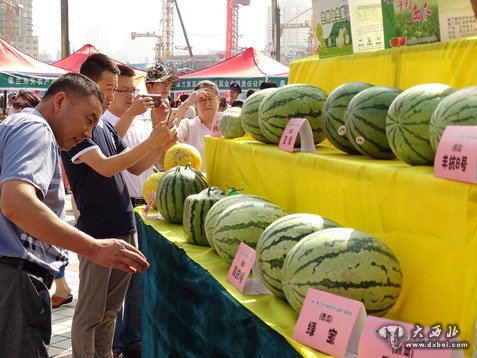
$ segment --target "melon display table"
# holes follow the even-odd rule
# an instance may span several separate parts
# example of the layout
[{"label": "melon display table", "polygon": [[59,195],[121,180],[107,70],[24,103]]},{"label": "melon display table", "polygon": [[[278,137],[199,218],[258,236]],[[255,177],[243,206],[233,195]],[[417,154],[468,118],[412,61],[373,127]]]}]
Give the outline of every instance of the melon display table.
[{"label": "melon display table", "polygon": [[143,304],[142,309],[143,333],[142,337],[143,357],[151,358],[162,357],[273,357],[327,357],[327,355],[315,351],[298,343],[291,338],[297,316],[296,312],[285,302],[272,295],[246,296],[240,294],[225,278],[229,267],[212,249],[188,244],[183,237],[182,226],[146,219],[137,208],[138,231],[142,241],[142,249],[152,266],[143,274]]},{"label": "melon display table", "polygon": [[472,343],[477,309],[477,186],[435,178],[431,167],[412,167],[399,160],[378,160],[346,154],[328,146],[318,145],[317,154],[303,153],[288,153],[280,150],[275,146],[267,145],[248,139],[229,140],[206,137],[205,150],[208,183],[224,188],[229,187],[244,188],[244,193],[252,193],[268,199],[291,213],[307,212],[322,215],[345,226],[367,232],[382,240],[393,250],[401,264],[403,275],[403,288],[398,302],[386,317],[411,323],[431,326],[438,323],[444,326],[458,324],[460,331],[460,339]]}]

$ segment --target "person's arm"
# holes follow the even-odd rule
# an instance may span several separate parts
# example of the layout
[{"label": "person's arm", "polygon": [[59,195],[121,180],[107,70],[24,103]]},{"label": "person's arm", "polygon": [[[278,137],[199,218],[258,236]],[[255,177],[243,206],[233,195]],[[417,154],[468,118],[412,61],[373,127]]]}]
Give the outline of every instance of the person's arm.
[{"label": "person's arm", "polygon": [[[79,161],[86,164],[100,174],[106,177],[110,177],[122,171],[131,169],[131,173],[138,175],[151,166],[160,154],[170,143],[175,138],[176,128],[170,124],[170,127],[157,125],[153,130],[149,138],[132,149],[126,150],[116,155],[107,158],[98,147],[88,151],[78,157]],[[139,163],[136,167],[137,162],[146,157],[144,162]]]},{"label": "person's arm", "polygon": [[185,118],[185,115],[189,107],[195,105],[196,101],[202,96],[203,96],[207,95],[206,91],[202,89],[198,89],[200,90],[193,91],[185,101],[181,103],[181,104],[178,108],[178,109],[175,121],[174,119],[174,123],[177,127],[178,126],[181,120]]},{"label": "person's arm", "polygon": [[138,94],[131,105],[121,117],[118,121],[114,126],[117,132],[121,138],[124,138],[131,124],[135,117],[139,115],[144,113],[147,109],[153,107],[153,102],[152,98],[148,97],[142,97]]},{"label": "person's arm", "polygon": [[130,272],[144,271],[149,265],[143,254],[131,245],[121,240],[111,239],[97,240],[68,224],[55,215],[45,204],[38,199],[35,187],[30,183],[20,180],[8,180],[1,185],[0,208],[4,216],[25,232],[41,241],[68,249],[88,258],[100,265],[124,270]]}]

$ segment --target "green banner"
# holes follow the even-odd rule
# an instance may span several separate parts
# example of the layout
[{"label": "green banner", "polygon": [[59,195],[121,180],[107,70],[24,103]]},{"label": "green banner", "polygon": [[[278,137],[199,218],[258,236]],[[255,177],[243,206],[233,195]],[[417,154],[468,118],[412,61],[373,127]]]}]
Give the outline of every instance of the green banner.
[{"label": "green banner", "polygon": [[42,90],[47,89],[51,83],[55,81],[57,77],[50,76],[46,75],[29,75],[17,73],[12,73],[0,72],[0,90],[10,90],[21,89],[36,90],[34,89]]},{"label": "green banner", "polygon": [[188,91],[192,90],[198,83],[204,80],[209,80],[217,84],[220,91],[226,91],[230,90],[230,85],[233,83],[238,83],[243,91],[246,91],[250,89],[259,89],[261,83],[267,80],[276,83],[279,87],[288,84],[288,77],[272,77],[264,78],[266,77],[258,78],[254,78],[196,78],[192,79],[182,78],[178,84],[178,85],[173,88],[173,91]]}]

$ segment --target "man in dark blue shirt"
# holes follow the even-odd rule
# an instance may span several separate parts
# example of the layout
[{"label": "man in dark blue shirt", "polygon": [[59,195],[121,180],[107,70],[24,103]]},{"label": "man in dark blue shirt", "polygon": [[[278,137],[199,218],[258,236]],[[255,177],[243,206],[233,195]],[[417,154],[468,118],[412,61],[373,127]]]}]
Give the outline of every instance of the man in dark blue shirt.
[{"label": "man in dark blue shirt", "polygon": [[[149,138],[137,146],[129,150],[117,133],[113,126],[100,120],[93,130],[91,139],[87,139],[69,151],[61,154],[79,212],[76,227],[97,239],[114,238],[121,239],[133,245],[137,242],[135,223],[130,196],[120,171],[127,170],[134,174],[138,174],[151,167],[160,155],[176,142],[176,131],[172,124],[168,126],[163,122],[155,126]],[[73,357],[102,356],[110,356],[116,313],[120,310],[131,274],[98,265],[84,257],[80,256],[80,281],[78,299],[73,319],[71,336],[73,352]],[[88,57],[81,67],[80,72],[95,81],[101,89],[105,98],[104,109],[108,107],[113,97],[118,82],[119,68],[104,54],[95,54]]]}]

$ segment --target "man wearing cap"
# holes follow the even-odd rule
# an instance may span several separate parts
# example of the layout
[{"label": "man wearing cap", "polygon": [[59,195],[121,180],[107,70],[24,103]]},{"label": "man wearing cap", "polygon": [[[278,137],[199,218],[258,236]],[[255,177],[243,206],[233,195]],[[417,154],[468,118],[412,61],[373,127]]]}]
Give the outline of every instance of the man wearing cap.
[{"label": "man wearing cap", "polygon": [[152,67],[147,71],[146,80],[146,88],[149,94],[160,94],[163,100],[167,99],[171,90],[171,88],[177,85],[179,81],[178,77],[172,73],[168,72],[162,65],[157,65]]},{"label": "man wearing cap", "polygon": [[232,83],[230,86],[230,100],[229,102],[230,104],[237,100],[238,97],[242,92],[240,85],[236,83]]}]

